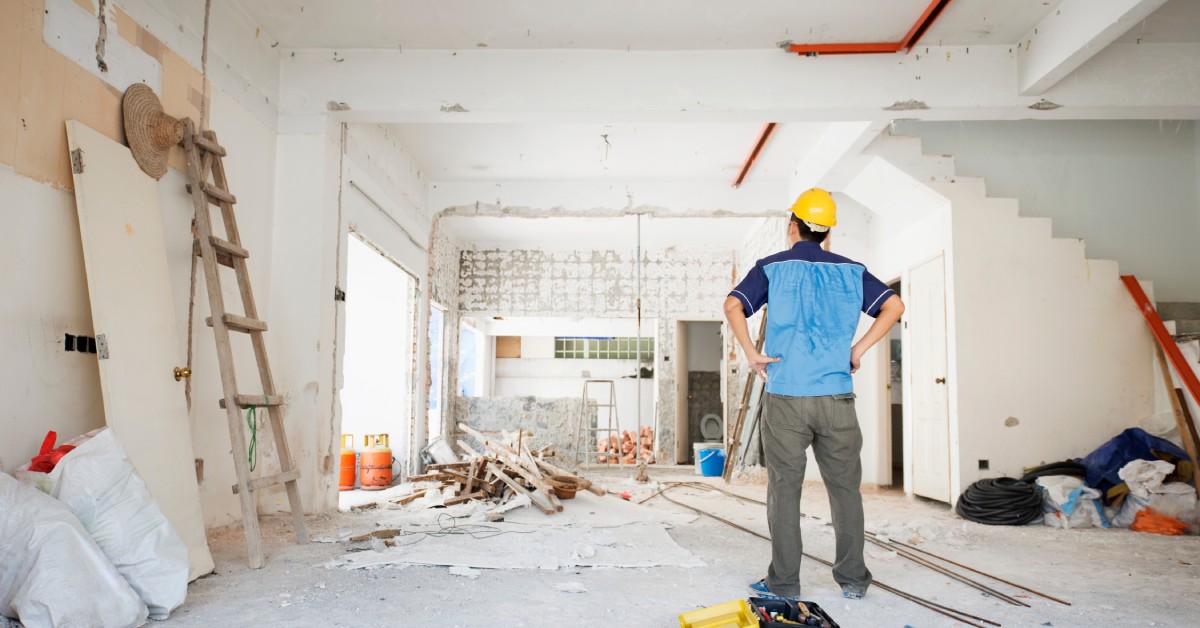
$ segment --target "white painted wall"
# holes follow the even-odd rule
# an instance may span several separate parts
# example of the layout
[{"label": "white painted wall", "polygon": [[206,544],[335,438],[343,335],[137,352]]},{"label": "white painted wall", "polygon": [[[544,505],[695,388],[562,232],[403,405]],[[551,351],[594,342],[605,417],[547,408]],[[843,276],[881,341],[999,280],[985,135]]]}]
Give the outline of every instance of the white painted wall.
[{"label": "white painted wall", "polygon": [[72,191],[41,184],[15,173],[8,166],[0,165],[0,198],[5,199],[0,214],[0,232],[16,235],[6,247],[0,247],[0,284],[7,296],[0,300],[0,347],[4,347],[5,357],[0,363],[0,381],[4,382],[0,413],[0,465],[8,473],[35,455],[47,430],[57,430],[62,441],[104,424],[96,355],[64,351],[64,333],[93,336],[93,332],[78,220]]},{"label": "white painted wall", "polygon": [[688,372],[715,372],[720,370],[722,355],[722,337],[721,332],[722,322],[696,322],[687,322],[688,327],[687,368]]},{"label": "white painted wall", "polygon": [[[1020,474],[1024,467],[1082,456],[1128,427],[1135,425],[1154,413],[1153,342],[1143,320],[1118,277],[1118,266],[1110,261],[1086,259],[1082,242],[1074,239],[1050,239],[1046,222],[1018,216],[1002,207],[961,196],[942,186],[954,202],[953,219],[955,309],[947,313],[956,323],[957,361],[950,364],[951,382],[957,381],[957,436],[951,435],[958,445],[952,484],[955,493],[978,478]],[[990,471],[978,471],[979,459],[990,461]]]},{"label": "white painted wall", "polygon": [[1200,171],[1195,123],[1187,121],[1026,121],[1004,122],[897,122],[898,132],[923,138],[925,152],[952,154],[959,175],[986,176],[989,196],[1019,198],[1021,215],[1052,218],[1055,237],[1085,239],[1089,258],[1118,260],[1122,272],[1153,281],[1158,298],[1169,301],[1200,301],[1200,283],[1195,278],[1195,269],[1200,267],[1200,249],[1194,241],[1200,230]]}]

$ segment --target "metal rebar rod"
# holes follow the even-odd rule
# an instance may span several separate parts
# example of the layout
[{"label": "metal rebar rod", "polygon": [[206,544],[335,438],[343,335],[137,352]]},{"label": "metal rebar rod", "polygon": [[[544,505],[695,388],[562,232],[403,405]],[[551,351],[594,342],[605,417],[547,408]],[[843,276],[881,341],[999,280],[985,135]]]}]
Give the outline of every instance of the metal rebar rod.
[{"label": "metal rebar rod", "polygon": [[[953,608],[945,606],[895,588],[875,580],[872,585],[955,620],[977,628],[987,628],[983,624],[1000,627],[1000,623],[973,615]],[[770,537],[708,512],[673,499],[666,495],[666,491],[680,486],[676,484],[662,488],[641,503],[660,496],[667,501],[718,521],[764,540],[771,541]],[[801,551],[803,556],[832,568],[834,563]]]},{"label": "metal rebar rod", "polygon": [[877,546],[894,552],[898,555],[916,564],[927,568],[973,588],[985,594],[990,595],[1015,606],[1031,607],[1028,604],[970,578],[954,572],[947,568],[933,563],[925,559],[900,549],[889,546],[872,535],[866,535],[865,540]]},{"label": "metal rebar rod", "polygon": [[1071,606],[1071,603],[1053,596],[1046,594],[1026,586],[1012,582],[994,575],[944,557],[929,551],[892,539],[888,539],[889,543],[916,551],[953,565],[960,567],[1008,585],[1025,591],[1064,605]]},{"label": "metal rebar rod", "polygon": [[[1049,595],[1027,586],[1016,583],[967,565],[952,560],[927,550],[892,539],[888,539],[888,542],[932,557],[958,567],[966,569],[972,572],[1064,605],[1071,606],[1071,603],[1056,597]],[[672,482],[666,484],[693,487],[716,491],[746,502],[766,506],[765,502],[729,491],[719,487],[692,481],[687,482]],[[801,516],[818,521],[825,521],[821,518],[801,512]],[[867,535],[878,537],[876,532],[866,531]]]}]

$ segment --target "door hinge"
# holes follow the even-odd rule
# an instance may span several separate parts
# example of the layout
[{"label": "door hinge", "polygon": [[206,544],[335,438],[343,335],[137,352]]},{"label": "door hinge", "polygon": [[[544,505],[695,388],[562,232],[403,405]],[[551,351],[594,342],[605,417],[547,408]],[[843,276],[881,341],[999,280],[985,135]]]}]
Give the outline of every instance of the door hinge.
[{"label": "door hinge", "polygon": [[70,154],[73,174],[82,174],[84,171],[84,166],[82,156],[82,149],[75,149],[70,152]]},{"label": "door hinge", "polygon": [[339,301],[344,302],[346,301],[346,292],[339,287],[335,287],[334,297],[335,301]]},{"label": "door hinge", "polygon": [[104,360],[109,358],[109,355],[106,336],[105,334],[98,334],[96,337],[96,344],[98,359]]}]

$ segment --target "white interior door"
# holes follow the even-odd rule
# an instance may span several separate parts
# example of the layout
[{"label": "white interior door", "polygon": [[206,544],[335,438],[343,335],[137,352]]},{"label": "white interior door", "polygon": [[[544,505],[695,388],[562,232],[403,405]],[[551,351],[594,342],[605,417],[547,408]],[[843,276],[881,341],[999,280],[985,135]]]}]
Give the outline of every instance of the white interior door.
[{"label": "white interior door", "polygon": [[81,157],[82,171],[73,175],[94,328],[98,342],[103,336],[108,352],[98,352],[105,418],[166,517],[189,549],[190,580],[212,571],[214,565],[206,540],[187,409],[181,383],[174,381],[173,369],[182,364],[174,315],[156,181],[140,170],[128,149],[77,121],[66,122],[70,150]]},{"label": "white interior door", "polygon": [[946,339],[945,276],[942,255],[915,268],[910,273],[910,303],[906,313],[910,328],[910,347],[905,348],[904,360],[911,360],[912,446],[913,490],[915,494],[946,502],[950,501],[950,455]]}]

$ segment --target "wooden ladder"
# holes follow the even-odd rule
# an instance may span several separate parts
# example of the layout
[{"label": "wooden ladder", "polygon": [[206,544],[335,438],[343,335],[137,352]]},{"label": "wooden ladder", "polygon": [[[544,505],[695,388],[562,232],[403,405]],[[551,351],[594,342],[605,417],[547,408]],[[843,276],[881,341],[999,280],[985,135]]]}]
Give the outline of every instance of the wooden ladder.
[{"label": "wooden ladder", "polygon": [[[247,267],[248,250],[242,246],[233,209],[236,199],[229,191],[222,160],[226,153],[211,130],[198,135],[193,121],[184,119],[185,133],[182,142],[187,158],[189,184],[187,190],[194,202],[196,239],[193,244],[193,254],[201,256],[211,313],[207,323],[213,327],[223,392],[219,405],[226,410],[237,480],[232,491],[240,497],[249,567],[257,569],[264,565],[264,557],[255,494],[258,490],[279,484],[285,484],[298,542],[304,545],[308,540],[298,483],[300,474],[293,461],[286,437],[283,416],[283,398],[277,394],[269,364],[264,334],[268,327],[258,316]],[[243,423],[242,408],[266,408],[282,471],[272,476],[251,478]],[[242,394],[238,391],[229,331],[245,333],[250,336],[262,385],[263,394]],[[231,267],[236,275],[245,316],[227,313],[221,287],[219,265]],[[226,239],[215,237],[209,205],[220,207]]]}]

